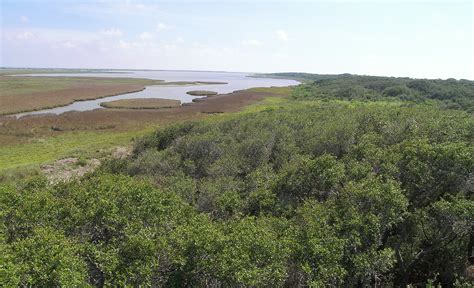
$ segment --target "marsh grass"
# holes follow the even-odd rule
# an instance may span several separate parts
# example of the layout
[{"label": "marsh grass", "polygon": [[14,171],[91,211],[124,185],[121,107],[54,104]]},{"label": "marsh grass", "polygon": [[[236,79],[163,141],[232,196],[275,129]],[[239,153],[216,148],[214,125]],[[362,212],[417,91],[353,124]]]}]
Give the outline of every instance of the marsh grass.
[{"label": "marsh grass", "polygon": [[100,103],[101,106],[106,108],[123,109],[159,109],[166,108],[179,107],[182,103],[178,100],[167,99],[149,98],[138,98],[134,99],[124,99],[107,102]]},{"label": "marsh grass", "polygon": [[[266,109],[279,109],[288,105],[296,105],[286,98],[291,94],[291,89],[263,88],[237,92],[231,96],[220,96],[212,97],[204,103],[196,103],[188,107],[178,107],[171,110],[163,109],[153,110],[149,109],[139,110],[125,109],[92,111],[85,113],[72,113],[55,116],[34,117],[17,120],[0,117],[0,134],[4,137],[0,139],[0,171],[9,171],[27,168],[37,168],[40,164],[52,162],[57,159],[68,157],[81,157],[92,158],[105,149],[117,146],[127,146],[135,139],[153,131],[158,127],[184,121],[216,121],[237,116],[243,113],[252,113],[262,111]],[[51,127],[56,127],[57,131],[53,131]],[[213,114],[219,112],[218,117]]]},{"label": "marsh grass", "polygon": [[43,77],[13,76],[0,76],[0,115],[4,115],[50,108],[67,105],[76,101],[96,99],[111,96],[141,91],[147,86],[162,82],[159,80],[138,79],[126,78],[110,78],[70,77]]},{"label": "marsh grass", "polygon": [[194,91],[190,91],[186,92],[187,94],[195,96],[214,96],[218,94],[218,93],[214,91],[202,90],[192,90]]},{"label": "marsh grass", "polygon": [[0,147],[0,171],[24,167],[34,167],[39,165],[59,158],[75,156],[80,157],[90,157],[104,149],[111,147],[129,144],[135,138],[141,136],[151,131],[157,127],[154,128],[148,127],[144,129],[135,131],[130,131],[119,133],[115,132],[71,132],[51,137],[30,143]]}]

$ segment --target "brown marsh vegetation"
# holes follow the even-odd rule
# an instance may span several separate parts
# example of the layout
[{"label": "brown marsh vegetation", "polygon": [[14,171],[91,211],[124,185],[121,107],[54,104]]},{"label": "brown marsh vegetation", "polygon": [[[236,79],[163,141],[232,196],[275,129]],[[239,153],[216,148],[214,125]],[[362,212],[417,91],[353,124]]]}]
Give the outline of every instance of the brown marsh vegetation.
[{"label": "brown marsh vegetation", "polygon": [[157,80],[122,78],[104,78],[82,77],[43,77],[13,76],[0,76],[0,115],[4,115],[37,110],[67,105],[73,103],[74,101],[89,100],[127,93],[137,92],[143,90],[147,86],[161,83],[162,81]]},{"label": "brown marsh vegetation", "polygon": [[123,109],[156,109],[178,107],[181,105],[181,101],[177,100],[168,99],[150,98],[136,98],[134,99],[124,99],[100,103],[101,106],[106,108]]},{"label": "brown marsh vegetation", "polygon": [[187,94],[195,96],[213,96],[218,94],[218,93],[214,91],[200,90],[192,90],[194,91],[190,91],[186,92]]},{"label": "brown marsh vegetation", "polygon": [[255,103],[269,97],[285,97],[291,94],[292,87],[284,87],[280,88],[254,88],[227,94],[223,94],[209,98],[204,98],[201,102],[167,109],[146,109],[142,110],[124,109],[99,109],[82,112],[69,112],[58,115],[40,115],[28,116],[18,119],[6,116],[0,117],[0,145],[14,145],[20,143],[27,143],[35,139],[54,136],[69,132],[86,132],[97,131],[114,133],[142,129],[150,125],[160,125],[180,121],[199,119],[209,114],[224,112],[235,112],[250,104]]}]

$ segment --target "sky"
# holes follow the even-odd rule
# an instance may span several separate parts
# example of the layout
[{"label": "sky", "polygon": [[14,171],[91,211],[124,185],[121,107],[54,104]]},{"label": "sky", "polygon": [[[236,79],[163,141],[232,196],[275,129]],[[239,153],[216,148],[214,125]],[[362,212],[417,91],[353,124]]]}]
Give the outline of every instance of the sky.
[{"label": "sky", "polygon": [[286,71],[328,74],[350,73],[354,74],[425,78],[439,78],[474,79],[474,1],[468,1],[305,1],[198,1],[68,0],[0,0],[1,33],[0,67],[33,67],[198,70],[255,72],[281,72]]}]

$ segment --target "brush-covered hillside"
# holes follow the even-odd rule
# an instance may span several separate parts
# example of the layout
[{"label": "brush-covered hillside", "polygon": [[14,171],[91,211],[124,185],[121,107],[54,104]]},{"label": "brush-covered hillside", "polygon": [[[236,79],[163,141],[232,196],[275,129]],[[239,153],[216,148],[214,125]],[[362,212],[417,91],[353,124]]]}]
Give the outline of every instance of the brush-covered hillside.
[{"label": "brush-covered hillside", "polygon": [[204,120],[174,124],[136,141],[132,155],[125,159],[110,160],[88,176],[66,183],[51,185],[41,176],[2,184],[0,190],[0,278],[4,286],[128,286],[179,287],[186,286],[211,287],[297,287],[301,286],[328,287],[405,286],[409,284],[432,283],[448,286],[469,287],[474,277],[472,262],[474,242],[473,105],[474,83],[466,80],[424,80],[344,75],[336,77],[320,77],[306,74],[304,83],[294,89],[287,98],[268,101],[239,113],[212,116]]}]

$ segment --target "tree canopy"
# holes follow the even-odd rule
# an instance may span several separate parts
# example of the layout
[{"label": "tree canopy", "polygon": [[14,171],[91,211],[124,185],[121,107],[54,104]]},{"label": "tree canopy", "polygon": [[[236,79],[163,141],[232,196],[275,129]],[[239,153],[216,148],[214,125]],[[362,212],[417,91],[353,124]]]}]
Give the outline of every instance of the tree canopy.
[{"label": "tree canopy", "polygon": [[0,281],[5,286],[314,286],[326,286],[405,285],[420,283],[468,286],[470,276],[465,273],[474,246],[473,151],[472,83],[453,80],[421,80],[343,75],[339,77],[310,81],[295,88],[293,98],[274,108],[164,127],[138,141],[130,158],[110,160],[93,173],[71,182],[52,185],[41,177],[0,185]]}]

